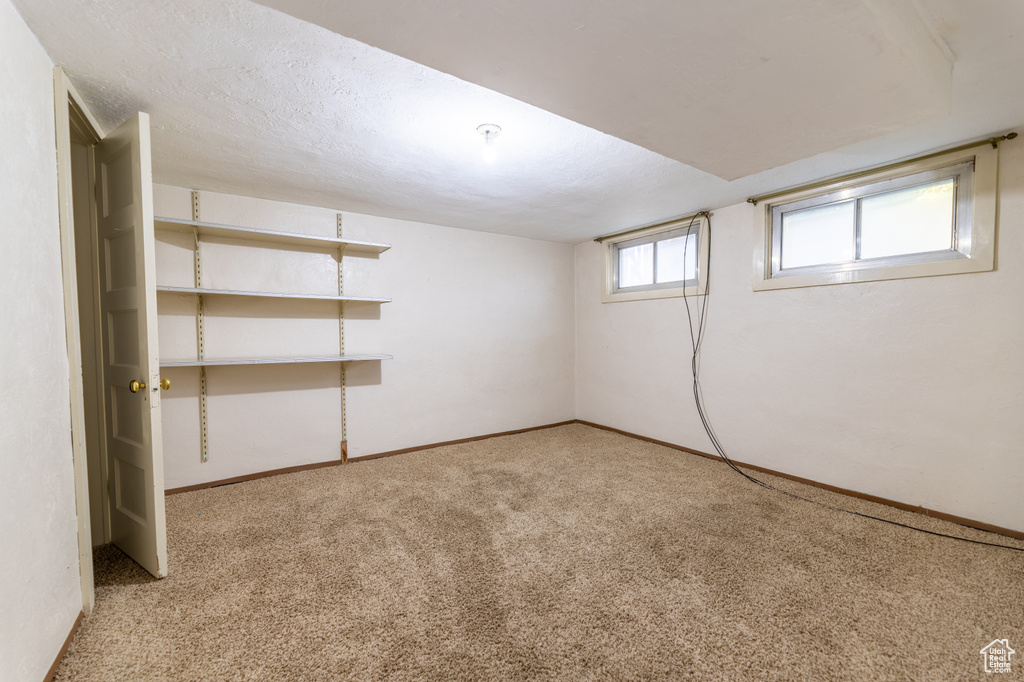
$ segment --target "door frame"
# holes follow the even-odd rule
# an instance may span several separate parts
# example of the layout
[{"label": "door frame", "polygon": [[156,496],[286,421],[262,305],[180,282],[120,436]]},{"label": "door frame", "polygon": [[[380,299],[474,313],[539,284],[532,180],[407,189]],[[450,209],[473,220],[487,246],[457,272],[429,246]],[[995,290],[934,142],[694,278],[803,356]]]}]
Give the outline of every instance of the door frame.
[{"label": "door frame", "polygon": [[65,317],[70,387],[71,434],[76,500],[80,572],[83,612],[87,617],[91,612],[95,601],[87,459],[85,425],[85,391],[82,373],[82,354],[79,315],[79,300],[73,213],[71,140],[72,124],[78,133],[97,142],[105,136],[105,131],[92,115],[62,68],[54,67],[55,128],[57,159],[57,183]]}]

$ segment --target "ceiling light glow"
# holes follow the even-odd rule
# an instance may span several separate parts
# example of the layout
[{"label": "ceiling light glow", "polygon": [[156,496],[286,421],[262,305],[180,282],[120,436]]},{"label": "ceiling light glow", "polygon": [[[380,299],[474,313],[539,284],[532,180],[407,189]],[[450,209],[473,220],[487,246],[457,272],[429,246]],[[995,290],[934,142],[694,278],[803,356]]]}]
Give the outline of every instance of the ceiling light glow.
[{"label": "ceiling light glow", "polygon": [[484,138],[484,147],[482,153],[483,161],[490,163],[495,161],[497,155],[494,140],[501,132],[500,126],[493,124],[483,124],[477,127],[477,132],[481,134]]}]

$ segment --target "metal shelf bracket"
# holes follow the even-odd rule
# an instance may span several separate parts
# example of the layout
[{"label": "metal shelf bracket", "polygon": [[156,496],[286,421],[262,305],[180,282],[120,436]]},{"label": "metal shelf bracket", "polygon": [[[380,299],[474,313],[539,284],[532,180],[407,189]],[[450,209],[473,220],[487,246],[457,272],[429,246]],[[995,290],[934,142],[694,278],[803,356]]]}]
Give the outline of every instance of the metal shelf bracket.
[{"label": "metal shelf bracket", "polygon": [[[344,362],[340,364],[340,376],[341,434],[341,441],[342,463],[347,463],[347,428],[346,405],[346,367]],[[339,301],[339,355],[345,356],[344,301]],[[344,296],[343,258],[345,247],[343,243],[338,249],[337,263],[338,267],[338,296]],[[337,238],[342,239],[343,214],[337,213]]]},{"label": "metal shelf bracket", "polygon": [[[207,394],[206,367],[200,367],[199,408],[201,444],[201,460],[204,464],[209,458],[207,418]],[[197,356],[200,361],[205,360],[204,307],[204,299],[202,294],[198,294],[196,309]],[[199,231],[196,227],[193,231],[194,241],[194,280],[196,289],[202,289],[201,242]],[[192,219],[198,222],[200,218],[200,197],[198,191],[191,191]]]}]

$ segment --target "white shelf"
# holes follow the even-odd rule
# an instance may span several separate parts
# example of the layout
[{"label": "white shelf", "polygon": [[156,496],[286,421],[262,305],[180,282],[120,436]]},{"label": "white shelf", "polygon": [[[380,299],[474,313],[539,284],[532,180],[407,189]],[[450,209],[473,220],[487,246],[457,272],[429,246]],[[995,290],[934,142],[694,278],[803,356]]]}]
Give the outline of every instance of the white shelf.
[{"label": "white shelf", "polygon": [[279,298],[309,300],[320,300],[383,303],[391,302],[391,298],[326,295],[261,292],[214,289],[166,286],[156,286],[157,292],[164,292],[190,294],[217,295],[268,298]]},{"label": "white shelf", "polygon": [[392,355],[378,354],[366,354],[364,355],[353,355],[295,358],[257,358],[235,359],[216,359],[173,361],[160,361],[161,368],[182,367],[231,366],[280,364],[321,363],[348,362],[387,360],[393,359]]},{"label": "white shelf", "polygon": [[337,248],[344,247],[346,252],[357,252],[379,254],[389,249],[390,245],[386,244],[325,237],[243,227],[164,217],[155,217],[154,222],[155,229],[190,233],[196,230],[202,235],[254,241],[269,242],[280,244]]}]

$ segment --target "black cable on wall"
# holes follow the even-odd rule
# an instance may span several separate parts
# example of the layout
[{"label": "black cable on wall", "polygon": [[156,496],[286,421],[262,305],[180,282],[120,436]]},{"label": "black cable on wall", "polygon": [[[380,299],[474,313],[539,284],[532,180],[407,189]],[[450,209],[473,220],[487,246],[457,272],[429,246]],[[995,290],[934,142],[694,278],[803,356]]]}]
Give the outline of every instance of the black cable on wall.
[{"label": "black cable on wall", "polygon": [[[700,354],[706,328],[709,293],[712,234],[711,225],[711,214],[707,211],[702,211],[693,216],[688,227],[687,234],[691,232],[696,221],[703,216],[708,220],[707,240],[708,262],[703,293],[696,296],[701,300],[697,305],[697,322],[695,331],[688,294],[683,296],[685,305],[692,349],[691,365],[693,397],[702,425],[716,452],[731,469],[753,483],[769,490],[830,510],[877,521],[919,532],[969,543],[1023,552],[1024,548],[1015,546],[966,538],[926,529],[884,518],[835,506],[810,499],[776,487],[744,471],[730,459],[714,431],[706,414],[699,378]],[[684,239],[683,262],[686,263],[686,250],[690,239]]]}]

